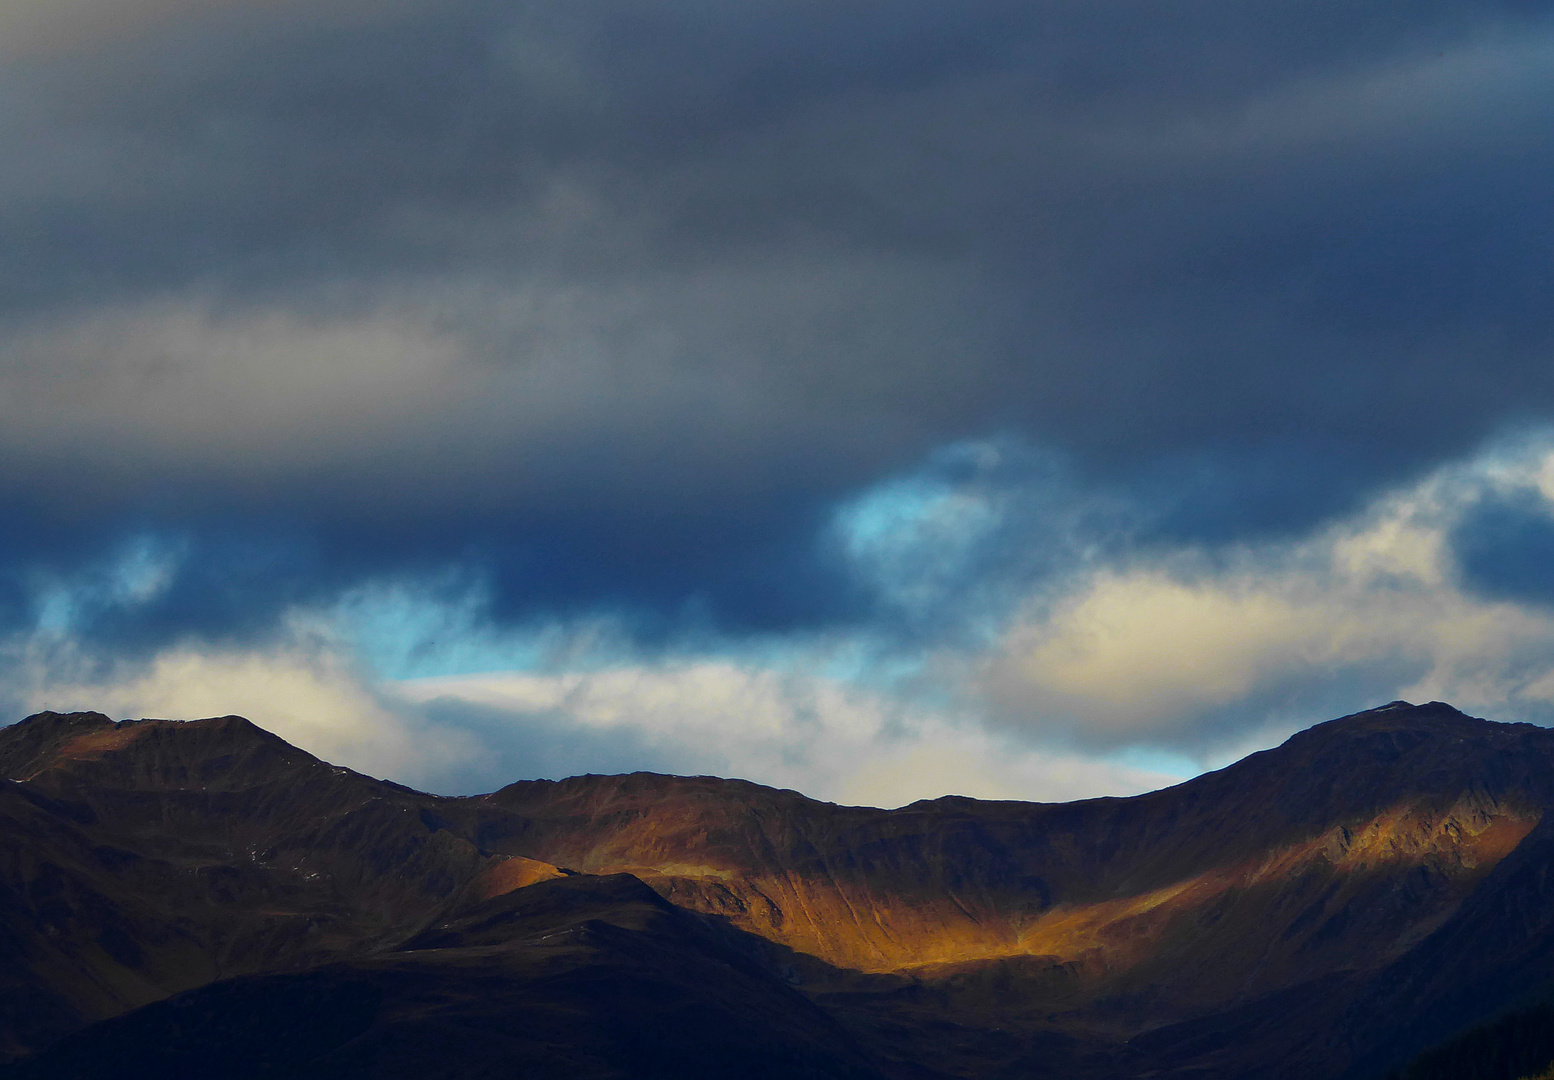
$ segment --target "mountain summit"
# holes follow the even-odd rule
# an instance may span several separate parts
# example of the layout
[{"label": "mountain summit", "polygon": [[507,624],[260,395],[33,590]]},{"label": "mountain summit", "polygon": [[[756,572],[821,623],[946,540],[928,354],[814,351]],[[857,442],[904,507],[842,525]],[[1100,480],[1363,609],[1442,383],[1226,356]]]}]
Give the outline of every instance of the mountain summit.
[{"label": "mountain summit", "polygon": [[1395,703],[1316,726],[1218,772],[1139,797],[1045,804],[945,798],[891,810],[838,806],[740,781],[638,774],[521,782],[479,798],[438,798],[326,764],[238,717],[182,722],[41,713],[0,731],[0,812],[9,842],[0,861],[0,1048],[14,1077],[173,1075],[371,1077],[505,1074],[590,1077],[803,1076],[828,1077],[1362,1077],[1383,1070],[1456,1030],[1544,992],[1554,935],[1554,889],[1543,873],[1554,854],[1554,730],[1469,718],[1448,705]]}]

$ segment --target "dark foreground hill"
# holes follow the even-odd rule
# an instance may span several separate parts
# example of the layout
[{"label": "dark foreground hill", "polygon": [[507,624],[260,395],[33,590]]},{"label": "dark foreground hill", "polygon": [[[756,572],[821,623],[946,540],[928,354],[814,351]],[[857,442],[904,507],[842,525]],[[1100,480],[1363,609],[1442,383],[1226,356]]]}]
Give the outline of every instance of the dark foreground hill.
[{"label": "dark foreground hill", "polygon": [[39,714],[0,732],[0,1050],[7,1077],[613,1077],[1060,1078],[1354,1078],[1384,1074],[1424,1048],[1546,994],[1554,957],[1554,730],[1471,719],[1444,704],[1395,704],[1317,726],[1219,772],[1146,796],[1055,805],[945,798],[890,811],[836,806],[743,782],[646,774],[521,783],[475,799],[434,797],[325,764],[241,719],[115,722],[94,714]]}]

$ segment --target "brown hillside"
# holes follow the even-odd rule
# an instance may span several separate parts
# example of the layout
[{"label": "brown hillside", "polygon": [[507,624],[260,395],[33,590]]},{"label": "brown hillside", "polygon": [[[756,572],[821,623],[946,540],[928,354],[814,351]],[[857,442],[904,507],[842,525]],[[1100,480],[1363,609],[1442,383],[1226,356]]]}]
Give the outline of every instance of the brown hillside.
[{"label": "brown hillside", "polygon": [[[416,971],[538,933],[527,914],[472,940],[459,921],[511,895],[630,873],[712,933],[765,977],[798,984],[830,1015],[887,1071],[939,1076],[1028,1075],[1042,1061],[1068,1075],[1331,1075],[1382,1043],[1344,1015],[1417,955],[1465,968],[1479,910],[1492,910],[1497,870],[1536,828],[1554,797],[1554,731],[1471,719],[1444,705],[1393,705],[1320,725],[1221,771],[1151,795],[1054,805],[944,798],[891,811],[837,806],[739,781],[640,774],[519,783],[482,798],[440,799],[328,765],[241,719],[113,722],[94,714],[42,714],[0,731],[0,818],[11,841],[0,855],[0,952],[9,960],[0,990],[0,1050],[21,1057],[63,1034],[164,997],[244,975],[303,973],[328,963],[377,965],[414,952]],[[622,931],[651,938],[660,931],[629,919]]]}]

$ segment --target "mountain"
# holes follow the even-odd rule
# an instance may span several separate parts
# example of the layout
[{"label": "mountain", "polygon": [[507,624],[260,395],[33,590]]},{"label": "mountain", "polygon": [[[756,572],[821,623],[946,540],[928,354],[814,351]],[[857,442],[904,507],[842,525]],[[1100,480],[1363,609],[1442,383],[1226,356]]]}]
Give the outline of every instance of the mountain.
[{"label": "mountain", "polygon": [[0,730],[0,1050],[14,1078],[175,1075],[369,1077],[514,1075],[600,1077],[799,1076],[928,1080],[957,1077],[1326,1077],[1357,1080],[1384,1073],[1434,1043],[1546,994],[1554,956],[1554,730],[1468,718],[1446,704],[1393,704],[1306,729],[1278,747],[1162,792],[1057,805],[944,798],[889,811],[832,805],[741,781],[638,774],[521,782],[482,797],[437,798],[324,763],[242,719],[113,722],[97,714],[40,714]]}]

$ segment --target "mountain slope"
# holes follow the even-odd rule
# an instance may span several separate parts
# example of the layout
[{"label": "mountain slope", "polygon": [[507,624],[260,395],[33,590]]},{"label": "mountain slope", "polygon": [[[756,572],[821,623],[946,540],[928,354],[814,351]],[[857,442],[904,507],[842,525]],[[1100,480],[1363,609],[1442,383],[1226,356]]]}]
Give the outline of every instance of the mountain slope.
[{"label": "mountain slope", "polygon": [[[306,966],[367,950],[380,941],[411,932],[454,897],[486,861],[469,842],[426,824],[420,816],[436,799],[326,765],[244,720],[228,718],[184,724],[156,721],[115,724],[96,714],[42,715],[0,731],[0,763],[11,778],[0,787],[0,821],[9,840],[0,854],[0,939],[11,946],[13,988],[0,1005],[20,1018],[4,1033],[12,1053],[28,1050],[65,1030],[221,977]],[[53,1004],[34,1017],[33,993]]]},{"label": "mountain slope", "polygon": [[895,971],[1014,957],[1035,958],[1074,974],[1068,1008],[1097,995],[1128,995],[1137,1025],[1178,1017],[1185,1007],[1221,1008],[1356,965],[1379,968],[1441,925],[1477,882],[1535,826],[1554,792],[1554,734],[1529,726],[1488,725],[1441,706],[1381,710],[1320,726],[1217,773],[1150,795],[1053,806],[944,799],[891,812],[830,806],[736,782],[632,776],[515,785],[475,803],[470,820],[480,844],[594,872],[632,872],[684,906],[726,915],[742,927],[844,968]]},{"label": "mountain slope", "polygon": [[883,1080],[839,1025],[804,996],[749,961],[719,933],[669,905],[635,878],[564,876],[495,899],[384,956],[220,982],[91,1028],[14,1070],[14,1080],[117,1080],[210,1075],[245,1080],[371,1077],[460,1080],[475,1076],[696,1080],[730,1077]]},{"label": "mountain slope", "polygon": [[[551,1001],[537,942],[548,931],[528,897],[574,897],[581,913],[628,874],[652,887],[652,919],[625,901],[592,918],[620,948],[571,954],[577,980],[646,987],[643,998],[728,1014],[715,1031],[667,1024],[675,1054],[729,1031],[750,1045],[800,1045],[813,1075],[979,1076],[1360,1076],[1385,1067],[1541,982],[1554,949],[1554,895],[1541,871],[1554,851],[1554,731],[1471,719],[1448,706],[1395,704],[1314,727],[1216,773],[1147,796],[1052,805],[946,798],[889,811],[837,806],[739,781],[642,775],[522,782],[480,798],[440,799],[328,765],[240,719],[114,722],[94,714],[40,714],[0,732],[0,825],[11,840],[0,854],[0,1052],[17,1059],[83,1026],[32,1070],[89,1046],[161,1045],[178,1009],[271,1015],[252,1001],[366,988],[365,1027],[300,1064],[348,1075],[392,1075],[365,1063],[372,1031],[410,1030],[432,1015],[480,1025],[554,1007],[572,1017],[576,1053],[624,1016]],[[507,1004],[480,1004],[467,987],[500,970]],[[634,1075],[629,1055],[587,1068]],[[112,1025],[86,1025],[149,1004]]]}]

